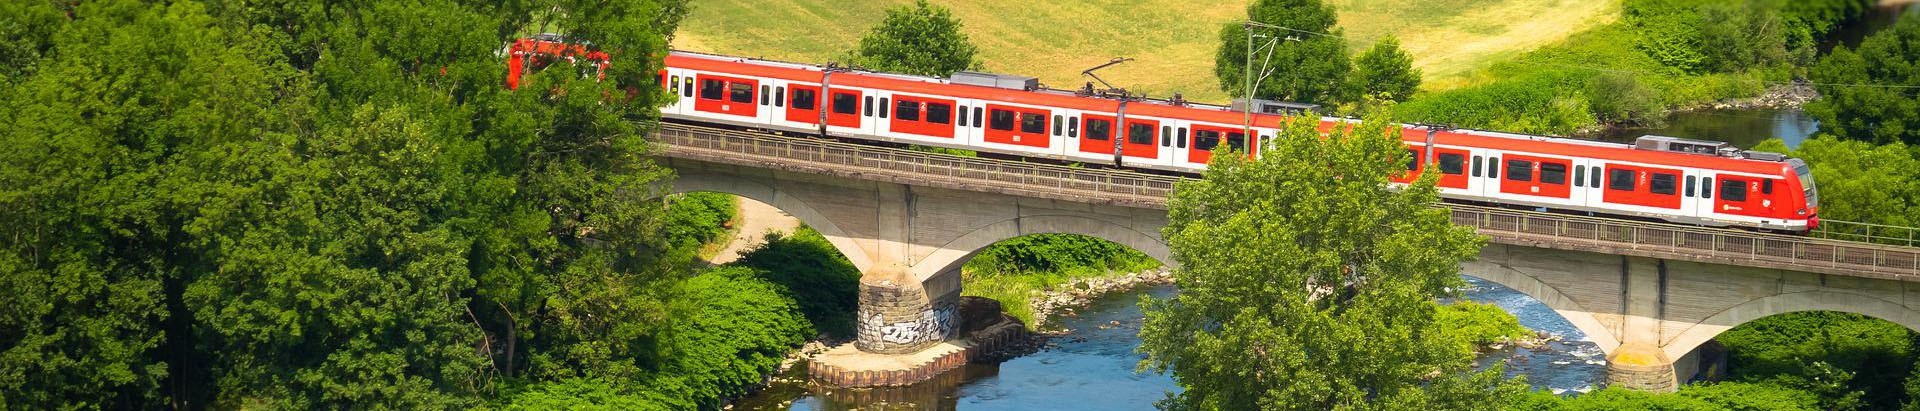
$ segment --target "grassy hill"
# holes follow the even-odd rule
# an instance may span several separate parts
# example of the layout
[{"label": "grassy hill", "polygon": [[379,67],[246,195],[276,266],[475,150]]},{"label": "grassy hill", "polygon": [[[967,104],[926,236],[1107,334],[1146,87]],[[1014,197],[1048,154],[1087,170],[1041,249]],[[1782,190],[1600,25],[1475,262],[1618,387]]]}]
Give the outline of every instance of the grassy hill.
[{"label": "grassy hill", "polygon": [[[1164,97],[1178,91],[1197,101],[1223,102],[1227,99],[1211,72],[1221,26],[1244,18],[1244,2],[1201,3],[1184,0],[1061,0],[1049,2],[982,0],[949,4],[979,48],[986,71],[1035,76],[1054,88],[1073,88],[1086,81],[1078,72],[1118,56],[1133,57],[1135,61],[1101,71],[1102,76],[1116,85]],[[1617,19],[1618,2],[1589,0],[1328,0],[1341,12],[1340,24],[1356,53],[1387,33],[1397,35],[1427,75],[1427,89],[1448,89],[1471,82],[1471,74],[1496,61]],[[891,7],[911,0],[842,1],[838,0],[699,0],[676,36],[675,48],[803,62],[825,62],[843,55]]]}]

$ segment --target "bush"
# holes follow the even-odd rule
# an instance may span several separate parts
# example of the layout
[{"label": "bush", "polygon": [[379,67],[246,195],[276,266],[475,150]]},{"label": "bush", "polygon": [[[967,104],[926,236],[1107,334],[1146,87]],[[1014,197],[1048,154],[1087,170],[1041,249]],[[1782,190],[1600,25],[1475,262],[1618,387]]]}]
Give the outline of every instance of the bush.
[{"label": "bush", "polygon": [[1856,396],[1871,408],[1886,409],[1898,407],[1905,394],[1902,383],[1915,365],[1913,354],[1914,335],[1904,327],[1886,321],[1849,313],[1827,312],[1795,312],[1766,317],[1731,329],[1715,338],[1729,349],[1729,378],[1734,381],[1765,382],[1808,390],[1820,395],[1828,406],[1851,403]]},{"label": "bush", "polygon": [[1618,73],[1608,73],[1595,78],[1589,85],[1587,93],[1591,100],[1591,108],[1600,121],[1615,124],[1648,127],[1657,126],[1664,122],[1663,116],[1664,110],[1658,99],[1658,94],[1641,83],[1634,76]]},{"label": "bush", "polygon": [[768,234],[761,246],[747,252],[734,264],[755,269],[762,278],[781,287],[784,294],[796,301],[802,314],[820,331],[839,336],[852,336],[860,273],[857,268],[817,231],[803,226],[790,235]]},{"label": "bush", "polygon": [[1138,251],[1113,242],[1093,237],[1071,234],[1034,234],[1001,241],[982,250],[964,265],[965,272],[983,275],[1011,274],[1045,272],[1059,272],[1082,268],[1102,271],[1113,270],[1131,271],[1159,266],[1158,262]]},{"label": "bush", "polygon": [[723,267],[700,274],[686,281],[680,298],[674,300],[672,325],[660,377],[645,385],[663,396],[697,404],[706,409],[716,409],[722,400],[742,395],[776,369],[786,353],[814,334],[811,326],[798,312],[795,302],[782,294],[779,287],[758,278],[761,274],[745,267]]},{"label": "bush", "polygon": [[1496,305],[1467,301],[1458,301],[1451,304],[1437,305],[1435,319],[1446,338],[1456,340],[1464,351],[1472,352],[1478,347],[1498,342],[1506,342],[1528,337],[1531,333],[1528,329],[1520,325],[1516,317]]},{"label": "bush", "polygon": [[659,411],[694,409],[693,403],[672,398],[643,388],[640,393],[625,393],[600,379],[567,379],[562,381],[537,384],[523,391],[511,395],[504,409],[511,411],[562,410],[587,411],[614,411],[618,410]]},{"label": "bush", "polygon": [[[1807,105],[1806,110],[1820,121],[1822,130],[1843,138],[1883,144],[1897,141],[1920,145],[1920,74],[1920,47],[1913,46],[1920,43],[1920,18],[1909,13],[1893,26],[1873,35],[1861,43],[1857,50],[1838,49],[1820,61],[1811,71],[1811,76],[1822,95],[1821,99]],[[1843,86],[1853,84],[1889,85],[1894,87],[1867,87]]]},{"label": "bush", "polygon": [[737,198],[729,194],[705,192],[699,192],[669,196],[666,221],[663,225],[664,234],[675,246],[696,247],[716,240],[727,233],[726,223],[735,217],[737,210]]}]

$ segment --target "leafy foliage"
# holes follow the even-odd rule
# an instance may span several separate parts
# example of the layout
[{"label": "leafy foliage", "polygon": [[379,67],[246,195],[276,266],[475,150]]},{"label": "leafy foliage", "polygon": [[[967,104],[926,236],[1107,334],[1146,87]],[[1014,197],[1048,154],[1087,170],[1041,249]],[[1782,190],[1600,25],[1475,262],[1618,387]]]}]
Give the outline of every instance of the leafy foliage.
[{"label": "leafy foliage", "polygon": [[1822,130],[1843,138],[1883,144],[1897,141],[1912,144],[1920,143],[1920,46],[1920,18],[1908,13],[1898,23],[1864,40],[1857,49],[1838,48],[1822,59],[1811,71],[1811,77],[1823,97],[1807,105],[1806,110],[1821,122]]},{"label": "leafy foliage", "polygon": [[977,50],[964,33],[960,33],[961,24],[948,9],[930,4],[925,0],[916,0],[915,4],[889,9],[883,21],[862,38],[857,48],[851,52],[848,60],[857,66],[879,71],[934,76],[945,76],[980,65],[975,58]]},{"label": "leafy foliage", "polygon": [[1397,38],[1388,36],[1377,43],[1356,59],[1353,70],[1350,74],[1351,89],[1365,96],[1396,102],[1408,100],[1421,84],[1421,71],[1413,67],[1413,57],[1402,50]]},{"label": "leafy foliage", "polygon": [[718,240],[727,233],[726,224],[734,218],[737,211],[737,197],[728,194],[707,192],[697,192],[669,196],[666,221],[662,226],[667,243],[673,244],[679,247],[695,247]]},{"label": "leafy foliage", "polygon": [[1766,317],[1731,329],[1715,338],[1729,348],[1729,370],[1731,379],[1739,381],[1762,382],[1802,389],[1820,395],[1823,408],[1842,409],[1862,405],[1876,409],[1893,409],[1907,398],[1902,383],[1914,367],[1914,334],[1898,324],[1853,314],[1832,312],[1795,312]]},{"label": "leafy foliage", "polygon": [[812,327],[799,313],[794,301],[782,294],[778,286],[759,279],[760,274],[743,267],[724,267],[701,274],[685,282],[683,297],[673,301],[678,320],[674,321],[663,371],[643,386],[670,396],[686,399],[706,409],[718,409],[720,400],[740,396],[778,366],[788,350],[799,345],[813,335]]},{"label": "leafy foliage", "polygon": [[1170,222],[1165,232],[1180,267],[1174,274],[1181,293],[1171,299],[1143,301],[1147,319],[1141,331],[1144,369],[1170,370],[1185,390],[1168,399],[1169,409],[1400,409],[1481,407],[1516,395],[1524,388],[1500,378],[1499,370],[1470,372],[1470,358],[1439,330],[1433,299],[1461,283],[1457,264],[1476,255],[1483,239],[1450,223],[1444,213],[1428,206],[1437,199],[1431,175],[1400,191],[1388,187],[1408,155],[1385,119],[1373,116],[1357,126],[1338,128],[1322,139],[1313,118],[1290,122],[1255,161],[1219,155],[1201,180],[1183,181],[1169,202]]},{"label": "leafy foliage", "polygon": [[539,384],[511,396],[504,409],[518,411],[568,410],[579,411],[660,411],[694,409],[693,403],[666,397],[648,390],[640,393],[625,393],[606,381],[595,379],[567,379],[558,381]]},{"label": "leafy foliage", "polygon": [[780,286],[784,295],[797,302],[800,312],[820,331],[844,337],[853,335],[854,318],[856,313],[860,273],[856,267],[817,231],[809,227],[803,227],[788,236],[769,232],[760,246],[743,254],[735,264],[756,270],[762,279]]},{"label": "leafy foliage", "polygon": [[[1337,17],[1332,7],[1319,0],[1257,0],[1248,6],[1247,20],[1293,30],[1258,28],[1253,31],[1264,37],[1255,39],[1253,45],[1261,48],[1252,56],[1255,84],[1254,98],[1328,104],[1345,102],[1343,87],[1351,67],[1344,40],[1338,37],[1341,32],[1335,25]],[[1248,30],[1241,22],[1226,24],[1220,32],[1221,45],[1216,55],[1215,72],[1222,89],[1235,96],[1246,96],[1249,52]],[[1313,33],[1328,33],[1334,36],[1317,35]],[[1270,49],[1264,45],[1274,42]]]},{"label": "leafy foliage", "polygon": [[1001,241],[982,249],[962,267],[965,272],[991,276],[1039,272],[1057,272],[1077,269],[1108,270],[1127,270],[1148,268],[1158,264],[1152,258],[1136,250],[1114,242],[1098,238],[1073,234],[1034,234]]},{"label": "leafy foliage", "polygon": [[1913,201],[1920,196],[1920,155],[1904,144],[1898,142],[1882,145],[1876,145],[1860,141],[1844,140],[1823,134],[1803,142],[1797,150],[1789,150],[1779,140],[1767,140],[1754,149],[1787,153],[1808,163],[1812,170],[1818,191],[1819,215],[1822,219],[1852,221],[1907,227],[1920,224],[1920,206]]},{"label": "leafy foliage", "polygon": [[1626,125],[1649,126],[1656,126],[1663,122],[1664,108],[1658,100],[1658,94],[1644,85],[1634,76],[1617,73],[1606,73],[1592,79],[1587,90],[1591,109],[1601,122]]},{"label": "leafy foliage", "polygon": [[1459,348],[1471,355],[1477,347],[1498,342],[1508,342],[1527,337],[1532,334],[1528,329],[1520,325],[1517,318],[1496,305],[1467,301],[1459,301],[1448,304],[1436,305],[1436,315],[1434,321],[1439,324],[1437,328],[1441,334],[1454,341]]}]

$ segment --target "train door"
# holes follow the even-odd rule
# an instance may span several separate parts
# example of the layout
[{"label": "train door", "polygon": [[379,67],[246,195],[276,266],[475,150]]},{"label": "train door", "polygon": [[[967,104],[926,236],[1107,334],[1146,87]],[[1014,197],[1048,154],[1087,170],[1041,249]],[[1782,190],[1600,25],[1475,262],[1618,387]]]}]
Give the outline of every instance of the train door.
[{"label": "train door", "polygon": [[1054,136],[1050,139],[1051,143],[1047,151],[1048,156],[1054,158],[1065,158],[1078,140],[1081,132],[1081,118],[1083,112],[1071,109],[1056,109],[1053,126],[1055,130]]},{"label": "train door", "polygon": [[757,119],[758,109],[756,92],[760,82],[754,80],[706,74],[696,75],[698,87],[694,109],[704,116],[736,121],[744,119]]}]

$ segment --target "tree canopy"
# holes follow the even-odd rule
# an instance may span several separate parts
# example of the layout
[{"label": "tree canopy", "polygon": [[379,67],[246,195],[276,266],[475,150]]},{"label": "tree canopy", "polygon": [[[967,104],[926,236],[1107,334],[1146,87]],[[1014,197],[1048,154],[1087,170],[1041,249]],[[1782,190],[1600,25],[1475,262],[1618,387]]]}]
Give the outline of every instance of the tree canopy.
[{"label": "tree canopy", "polygon": [[[1258,36],[1252,44],[1258,48],[1252,54],[1253,75],[1256,81],[1254,98],[1329,104],[1343,101],[1344,86],[1351,66],[1344,39],[1337,37],[1342,32],[1335,26],[1337,16],[1333,8],[1319,0],[1257,0],[1248,6],[1247,20],[1287,29],[1252,28]],[[1241,22],[1225,24],[1220,33],[1221,45],[1216,55],[1215,72],[1223,90],[1235,96],[1244,96],[1247,88],[1245,82],[1249,55],[1248,28]],[[1270,49],[1265,46],[1270,42],[1274,43]],[[1265,67],[1269,73],[1259,72]]]},{"label": "tree canopy", "polygon": [[1323,139],[1313,118],[1301,118],[1286,125],[1277,137],[1266,140],[1257,161],[1234,155],[1217,155],[1202,179],[1180,183],[1169,202],[1170,222],[1164,232],[1180,265],[1174,275],[1181,293],[1170,299],[1145,301],[1146,322],[1141,331],[1146,369],[1170,370],[1185,390],[1168,400],[1171,409],[1478,409],[1520,392],[1522,385],[1504,381],[1498,370],[1469,372],[1471,357],[1436,326],[1434,299],[1461,285],[1457,264],[1476,255],[1484,241],[1467,228],[1452,225],[1444,211],[1429,206],[1438,198],[1430,175],[1401,190],[1389,187],[1390,178],[1403,172],[1410,155],[1387,121],[1375,116],[1354,127],[1339,127]]},{"label": "tree canopy", "polygon": [[1822,130],[1843,138],[1877,143],[1904,142],[1910,145],[1920,144],[1920,17],[1908,13],[1897,23],[1865,39],[1857,49],[1838,48],[1824,58],[1812,69],[1810,77],[1821,94],[1821,99],[1807,105],[1806,110],[1820,121]]},{"label": "tree canopy", "polygon": [[1401,49],[1398,39],[1390,35],[1377,43],[1356,59],[1350,78],[1352,90],[1368,97],[1397,102],[1409,99],[1421,84],[1421,71],[1413,66],[1413,57]]},{"label": "tree canopy", "polygon": [[925,0],[917,0],[913,5],[890,8],[883,21],[862,38],[848,58],[853,65],[879,71],[932,76],[947,76],[955,72],[977,67],[979,63],[974,56],[978,50],[961,30],[962,25],[947,8],[930,4]]}]

